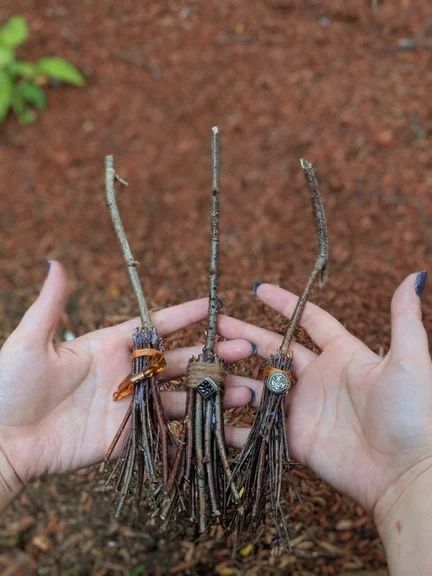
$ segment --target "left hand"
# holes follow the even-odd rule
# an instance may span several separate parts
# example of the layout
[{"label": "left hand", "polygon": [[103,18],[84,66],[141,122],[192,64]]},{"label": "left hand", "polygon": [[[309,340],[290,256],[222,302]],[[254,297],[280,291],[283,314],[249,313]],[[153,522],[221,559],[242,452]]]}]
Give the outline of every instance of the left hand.
[{"label": "left hand", "polygon": [[[84,467],[102,460],[125,413],[130,399],[114,402],[111,395],[130,369],[129,351],[132,333],[139,324],[138,318],[119,325],[89,333],[70,342],[54,343],[53,337],[68,298],[68,291],[66,275],[60,263],[52,260],[48,275],[38,298],[26,313],[18,327],[9,337],[0,351],[0,507],[6,503],[23,484],[46,473],[65,472]],[[208,300],[204,298],[155,312],[151,317],[161,335],[165,336],[190,324],[202,320],[207,316]],[[190,357],[199,353],[202,346],[169,350],[165,353],[167,365],[162,378],[168,380],[182,376]],[[228,363],[250,356],[253,347],[250,342],[243,339],[220,342],[217,353]],[[235,381],[231,387],[229,377],[224,406],[230,408],[251,402],[251,390]],[[184,413],[184,392],[163,392],[163,402],[169,418],[181,418]]]}]

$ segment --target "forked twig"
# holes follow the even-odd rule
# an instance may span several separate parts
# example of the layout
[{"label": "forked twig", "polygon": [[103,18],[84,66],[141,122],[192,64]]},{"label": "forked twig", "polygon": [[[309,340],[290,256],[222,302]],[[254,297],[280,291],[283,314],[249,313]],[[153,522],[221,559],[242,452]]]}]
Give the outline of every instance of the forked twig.
[{"label": "forked twig", "polygon": [[116,180],[126,186],[126,181],[118,176],[114,169],[114,160],[112,155],[105,156],[105,168],[106,198],[108,207],[114,227],[118,237],[131,282],[138,304],[142,325],[149,328],[153,327],[145,297],[139,278],[137,270],[138,263],[133,256],[124,228],[118,208],[116,199],[115,186]]}]

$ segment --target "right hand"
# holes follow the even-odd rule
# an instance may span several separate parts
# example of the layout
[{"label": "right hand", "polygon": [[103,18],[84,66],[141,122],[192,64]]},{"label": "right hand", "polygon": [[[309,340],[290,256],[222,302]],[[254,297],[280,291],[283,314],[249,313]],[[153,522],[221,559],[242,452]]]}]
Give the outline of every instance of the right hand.
[{"label": "right hand", "polygon": [[[415,478],[420,471],[432,466],[432,366],[427,337],[421,318],[420,299],[416,292],[419,276],[412,273],[399,287],[394,294],[391,307],[392,325],[391,347],[384,359],[373,352],[327,312],[308,302],[300,322],[323,352],[318,355],[295,342],[293,368],[298,381],[289,394],[288,430],[291,455],[339,490],[351,496],[368,510],[376,512],[376,521],[380,522],[389,512],[395,501],[403,491],[408,478]],[[281,343],[281,336],[238,320],[222,317],[219,326],[227,338],[246,338],[258,344],[258,352],[263,358],[275,352]],[[288,318],[292,314],[297,300],[295,295],[271,284],[260,284],[256,291],[258,298]]]}]

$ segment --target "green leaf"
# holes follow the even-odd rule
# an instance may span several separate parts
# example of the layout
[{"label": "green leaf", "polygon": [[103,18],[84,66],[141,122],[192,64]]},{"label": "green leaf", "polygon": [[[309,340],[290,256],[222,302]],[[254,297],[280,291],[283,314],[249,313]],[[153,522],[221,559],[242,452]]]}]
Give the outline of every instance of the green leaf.
[{"label": "green leaf", "polygon": [[0,44],[4,47],[15,48],[23,43],[28,37],[29,33],[27,24],[25,19],[19,16],[14,16],[7,21],[0,29]]},{"label": "green leaf", "polygon": [[27,108],[24,111],[18,115],[18,119],[20,123],[20,124],[24,126],[32,123],[36,120],[37,116],[37,114],[33,109]]},{"label": "green leaf", "polygon": [[19,116],[25,109],[26,108],[26,104],[19,90],[17,85],[16,84],[13,88],[11,100],[11,105],[15,115]]},{"label": "green leaf", "polygon": [[40,72],[50,78],[78,86],[84,85],[85,81],[83,76],[74,65],[64,59],[56,57],[49,57],[41,59],[37,63],[37,67]]},{"label": "green leaf", "polygon": [[14,95],[21,97],[25,101],[33,105],[39,109],[44,109],[46,106],[46,99],[45,95],[43,91],[40,87],[33,84],[29,82],[20,82],[15,88]]},{"label": "green leaf", "polygon": [[37,71],[35,67],[32,63],[24,61],[12,61],[8,67],[8,71],[12,74],[26,79],[30,79],[34,78],[37,73]]},{"label": "green leaf", "polygon": [[11,78],[6,72],[0,71],[0,123],[5,119],[11,104],[13,87]]},{"label": "green leaf", "polygon": [[0,45],[0,68],[3,68],[13,62],[14,58],[14,50]]}]

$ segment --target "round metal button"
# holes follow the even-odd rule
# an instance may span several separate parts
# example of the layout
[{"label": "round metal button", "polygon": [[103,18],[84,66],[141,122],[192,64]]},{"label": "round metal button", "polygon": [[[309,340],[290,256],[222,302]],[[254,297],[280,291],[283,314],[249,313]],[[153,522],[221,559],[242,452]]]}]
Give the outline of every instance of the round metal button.
[{"label": "round metal button", "polygon": [[290,381],[286,375],[281,372],[273,372],[267,381],[267,386],[270,391],[274,393],[279,394],[284,392],[288,389],[290,385]]}]

